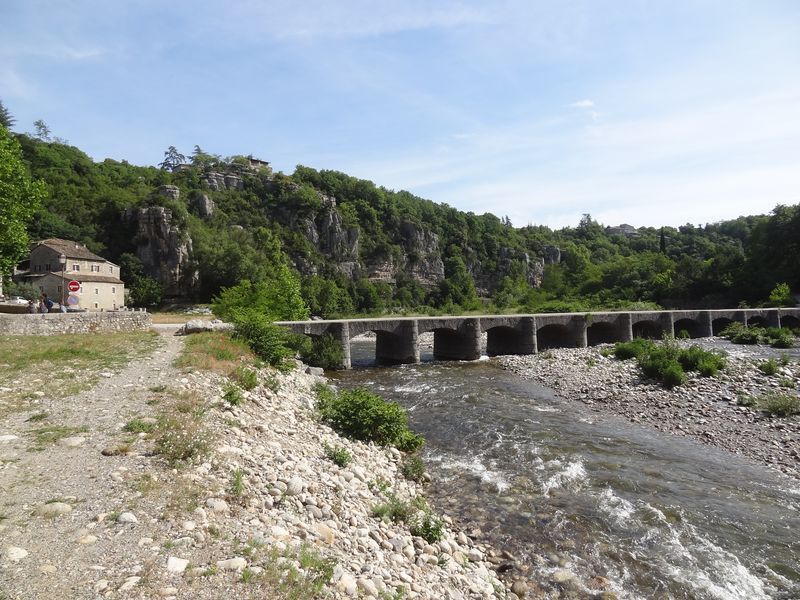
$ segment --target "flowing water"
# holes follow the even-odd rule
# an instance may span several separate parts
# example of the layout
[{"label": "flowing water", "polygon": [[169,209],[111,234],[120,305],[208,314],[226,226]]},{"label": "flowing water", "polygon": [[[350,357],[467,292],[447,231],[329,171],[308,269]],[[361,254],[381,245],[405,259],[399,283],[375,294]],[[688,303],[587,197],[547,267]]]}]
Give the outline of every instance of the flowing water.
[{"label": "flowing water", "polygon": [[[337,386],[365,386],[408,408],[412,426],[427,438],[424,456],[434,480],[428,493],[434,505],[469,527],[479,527],[489,542],[516,555],[531,568],[530,578],[541,583],[547,597],[591,597],[600,588],[613,591],[620,598],[739,599],[800,598],[800,484],[740,458],[687,439],[663,434],[618,420],[588,416],[575,404],[558,398],[553,392],[501,369],[494,361],[484,360],[471,363],[428,362],[389,368],[369,367],[336,374]],[[355,364],[370,364],[374,346],[364,342],[353,343]],[[575,573],[573,580],[556,584],[552,580],[566,577]]]}]

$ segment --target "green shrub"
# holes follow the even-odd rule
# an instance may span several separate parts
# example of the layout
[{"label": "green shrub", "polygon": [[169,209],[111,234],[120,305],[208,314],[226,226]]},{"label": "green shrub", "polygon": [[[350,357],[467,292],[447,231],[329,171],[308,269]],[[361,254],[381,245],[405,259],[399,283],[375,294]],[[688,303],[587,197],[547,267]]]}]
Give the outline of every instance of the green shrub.
[{"label": "green shrub", "polygon": [[140,418],[135,418],[126,423],[123,429],[124,431],[132,433],[150,433],[155,429],[156,425],[154,422],[146,421]]},{"label": "green shrub", "polygon": [[788,354],[784,353],[782,353],[779,360],[781,366],[784,367],[788,366],[790,364],[791,360]]},{"label": "green shrub", "polygon": [[779,366],[775,359],[770,359],[758,364],[758,368],[764,375],[771,376],[775,375],[778,371]]},{"label": "green shrub", "polygon": [[388,493],[386,502],[375,505],[372,510],[373,516],[380,519],[387,519],[396,523],[405,522],[416,509],[414,504],[400,500],[397,496],[392,493]]},{"label": "green shrub", "polygon": [[800,397],[792,394],[777,392],[769,392],[758,398],[758,406],[771,415],[786,417],[791,415],[800,414]]},{"label": "green shrub", "polygon": [[224,389],[223,396],[224,400],[232,406],[238,406],[244,402],[244,398],[241,392],[238,387],[232,384],[227,384]]},{"label": "green shrub", "polygon": [[780,328],[768,328],[766,331],[767,340],[772,347],[784,349],[793,347],[795,343],[795,335],[790,329]]},{"label": "green shrub", "polygon": [[424,443],[424,439],[410,430],[406,411],[394,402],[388,402],[376,394],[362,388],[343,391],[337,394],[325,386],[317,386],[317,408],[323,420],[342,435],[364,441],[372,441],[381,445],[391,445],[405,451],[414,451]]},{"label": "green shrub", "polygon": [[257,373],[251,369],[243,366],[239,366],[235,370],[232,376],[241,387],[246,390],[253,390],[258,384],[258,380]]},{"label": "green shrub", "polygon": [[235,469],[232,474],[230,486],[230,494],[235,497],[239,498],[244,494],[245,488],[244,471],[241,469]]},{"label": "green shrub", "polygon": [[442,539],[443,531],[443,524],[441,519],[426,510],[416,516],[410,524],[409,529],[412,535],[421,537],[431,544],[438,542]]},{"label": "green shrub", "polygon": [[699,346],[693,346],[689,348],[681,350],[678,355],[678,361],[685,371],[698,371],[704,376],[712,376],[725,367],[726,363],[724,357],[717,353],[705,350]]},{"label": "green shrub", "polygon": [[743,324],[739,322],[734,322],[727,326],[719,335],[735,344],[741,344],[752,345],[761,343],[764,338],[764,329],[760,327],[747,327]]},{"label": "green shrub", "polygon": [[758,398],[754,396],[750,395],[742,394],[737,395],[737,404],[748,407],[755,407],[758,403]]},{"label": "green shrub", "polygon": [[325,334],[314,338],[300,350],[301,359],[308,364],[326,369],[337,369],[341,368],[344,355],[341,345],[331,334]]},{"label": "green shrub", "polygon": [[662,371],[660,379],[664,386],[669,389],[683,384],[686,380],[686,375],[679,363],[669,363]]},{"label": "green shrub", "polygon": [[628,342],[619,342],[615,344],[613,352],[615,358],[622,360],[627,360],[633,358],[637,358],[650,351],[656,346],[652,341],[640,338],[638,338]]},{"label": "green shrub", "polygon": [[346,467],[352,462],[353,458],[349,451],[343,447],[338,446],[334,447],[324,444],[323,449],[326,457],[340,467]]},{"label": "green shrub", "polygon": [[246,341],[254,353],[261,359],[278,368],[287,368],[287,360],[294,356],[294,351],[288,347],[288,332],[281,327],[274,325],[266,316],[249,311],[237,311],[234,315],[233,319],[236,335]]},{"label": "green shrub", "polygon": [[425,465],[421,458],[417,455],[410,455],[404,459],[401,465],[401,473],[406,479],[417,482],[422,481],[425,473]]}]

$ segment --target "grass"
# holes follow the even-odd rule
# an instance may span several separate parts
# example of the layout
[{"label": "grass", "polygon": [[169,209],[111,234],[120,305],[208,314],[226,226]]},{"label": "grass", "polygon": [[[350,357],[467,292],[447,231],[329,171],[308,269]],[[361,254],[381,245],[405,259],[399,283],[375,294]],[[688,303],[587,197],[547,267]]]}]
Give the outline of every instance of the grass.
[{"label": "grass", "polygon": [[155,429],[156,423],[150,421],[146,421],[137,417],[127,422],[123,428],[124,431],[132,433],[150,433]]},{"label": "grass", "polygon": [[785,417],[800,414],[800,397],[791,394],[774,391],[769,392],[758,398],[758,406],[768,414],[781,417]]},{"label": "grass", "polygon": [[42,450],[47,446],[57,443],[61,439],[88,431],[87,427],[48,426],[30,431],[29,435],[33,436],[34,446],[30,449],[35,450]]},{"label": "grass", "polygon": [[244,398],[240,389],[236,385],[229,383],[225,385],[223,393],[223,398],[226,402],[232,406],[239,406],[244,402]]},{"label": "grass", "polygon": [[166,312],[150,312],[153,324],[184,324],[191,320],[212,320],[215,318],[213,315],[193,314]]},{"label": "grass", "polygon": [[668,389],[681,385],[687,381],[686,371],[695,371],[708,378],[715,375],[726,366],[725,357],[719,353],[707,351],[698,346],[692,346],[688,348],[680,348],[674,341],[667,339],[659,343],[643,339],[637,339],[632,341],[617,343],[614,348],[614,355],[617,359],[624,360],[635,358],[644,375],[649,378],[658,380]]},{"label": "grass", "polygon": [[401,465],[401,473],[406,479],[417,482],[422,481],[425,473],[425,465],[421,458],[417,455],[410,455],[404,459]]},{"label": "grass", "polygon": [[772,358],[758,364],[757,367],[761,373],[767,376],[773,376],[777,374],[779,367],[778,362]]},{"label": "grass", "polygon": [[211,448],[211,437],[203,423],[203,419],[208,408],[205,402],[197,393],[189,392],[183,392],[172,395],[172,404],[166,407],[153,431],[155,440],[154,445],[154,452],[159,455],[172,467],[182,467],[194,464],[207,455]]},{"label": "grass", "polygon": [[406,522],[412,535],[421,537],[430,543],[434,543],[442,538],[443,532],[443,522],[431,512],[424,498],[417,496],[409,501],[402,500],[389,491],[386,495],[386,501],[374,506],[372,512],[374,517],[385,520],[389,520],[396,523]]},{"label": "grass", "polygon": [[100,372],[118,370],[133,358],[149,354],[158,346],[158,334],[153,331],[141,332],[59,335],[55,336],[0,336],[0,386],[14,390],[5,394],[3,411],[13,411],[27,408],[27,400],[43,393],[50,399],[60,399],[90,389],[98,382]]},{"label": "grass", "polygon": [[232,376],[243,364],[253,364],[257,362],[256,357],[245,342],[232,339],[228,332],[205,332],[187,336],[183,351],[175,362],[176,366],[182,368],[193,368],[221,373],[227,376]]},{"label": "grass", "polygon": [[349,451],[346,448],[338,446],[334,447],[324,443],[323,448],[325,456],[335,464],[340,467],[346,467],[352,462],[353,458]]},{"label": "grass", "polygon": [[232,472],[230,487],[230,495],[236,498],[241,498],[244,494],[245,489],[245,485],[244,473],[242,469],[237,469]]},{"label": "grass", "polygon": [[248,391],[254,389],[258,384],[258,378],[255,370],[242,366],[238,366],[233,372],[232,377],[240,387]]}]

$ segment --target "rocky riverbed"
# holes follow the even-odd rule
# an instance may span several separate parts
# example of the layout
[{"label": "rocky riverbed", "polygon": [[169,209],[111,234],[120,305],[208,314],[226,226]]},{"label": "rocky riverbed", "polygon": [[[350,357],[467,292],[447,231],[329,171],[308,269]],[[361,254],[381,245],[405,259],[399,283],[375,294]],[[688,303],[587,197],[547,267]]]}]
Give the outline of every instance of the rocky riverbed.
[{"label": "rocky riverbed", "polygon": [[[112,374],[93,390],[59,403],[49,402],[47,419],[78,433],[33,450],[30,446],[41,402],[0,422],[0,482],[4,491],[0,532],[0,587],[4,598],[161,598],[284,597],[292,589],[301,590],[292,598],[312,598],[317,584],[322,598],[511,598],[528,593],[523,581],[501,583],[494,568],[511,560],[459,530],[445,514],[442,538],[433,544],[411,534],[407,525],[375,518],[372,508],[394,496],[404,503],[423,493],[422,485],[407,480],[399,473],[400,452],[344,439],[314,418],[312,385],[322,379],[298,368],[285,375],[267,369],[259,372],[259,385],[234,406],[224,400],[226,378],[208,371],[179,372],[172,365],[183,339],[167,336],[156,354]],[[152,430],[171,401],[171,415],[199,425],[185,428],[174,440],[209,445],[205,458],[188,467],[170,468]],[[341,468],[325,457],[325,445],[347,449],[354,461]]]},{"label": "rocky riverbed", "polygon": [[[602,346],[583,349],[555,349],[529,356],[508,356],[500,358],[503,367],[554,390],[566,400],[576,403],[576,419],[587,411],[600,415],[618,417],[671,434],[689,437],[736,454],[742,455],[795,478],[800,478],[800,416],[784,417],[770,416],[757,408],[740,405],[740,398],[778,391],[797,394],[800,386],[800,363],[793,359],[773,376],[766,376],[756,366],[764,358],[760,351],[733,346],[728,352],[726,369],[713,378],[700,377],[697,373],[690,373],[688,382],[671,390],[643,377],[634,360],[622,361],[606,355]],[[714,342],[682,341],[686,345],[697,343],[708,345]]]}]

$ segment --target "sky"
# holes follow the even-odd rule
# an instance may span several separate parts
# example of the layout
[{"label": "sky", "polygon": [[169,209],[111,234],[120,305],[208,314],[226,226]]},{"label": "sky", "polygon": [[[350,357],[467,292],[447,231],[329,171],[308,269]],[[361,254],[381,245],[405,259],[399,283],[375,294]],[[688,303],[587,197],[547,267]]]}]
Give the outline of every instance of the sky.
[{"label": "sky", "polygon": [[710,223],[800,202],[800,3],[795,0],[549,0],[291,0],[97,0],[0,0],[0,99],[16,120],[13,130],[32,133],[35,119],[97,160],[110,159],[157,165],[171,144],[188,156],[195,145],[218,155],[253,154],[289,175],[297,165],[336,170],[471,212],[508,216],[514,225],[575,226],[586,212],[605,225],[651,226]]}]

